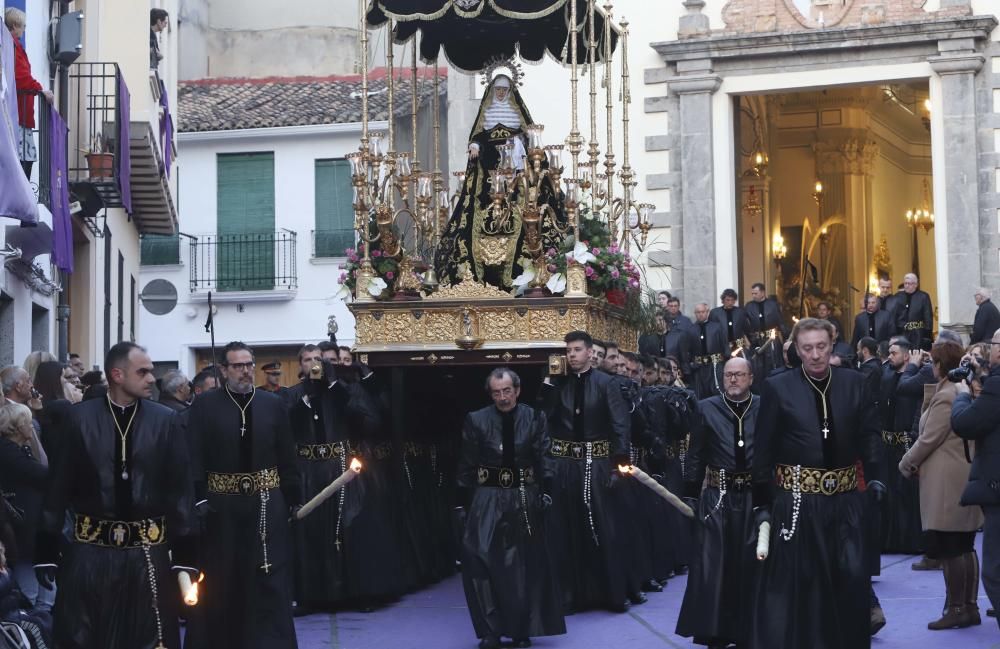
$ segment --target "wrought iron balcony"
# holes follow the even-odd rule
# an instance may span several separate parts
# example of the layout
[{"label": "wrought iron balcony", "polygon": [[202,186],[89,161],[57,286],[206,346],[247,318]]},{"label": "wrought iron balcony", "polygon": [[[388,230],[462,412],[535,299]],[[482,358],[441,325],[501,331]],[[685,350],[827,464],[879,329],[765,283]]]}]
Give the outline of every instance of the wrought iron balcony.
[{"label": "wrought iron balcony", "polygon": [[127,137],[128,128],[123,129],[123,113],[128,114],[127,94],[118,65],[104,62],[79,62],[69,68],[69,113],[66,117],[70,135],[67,153],[69,180],[74,191],[84,201],[95,195],[99,198],[103,207],[124,207],[128,201],[128,189],[123,203],[122,174],[127,180],[129,149],[125,142],[123,159],[123,135]]},{"label": "wrought iron balcony", "polygon": [[193,237],[190,242],[190,287],[192,293],[208,292],[235,292],[292,290],[297,288],[297,270],[296,259],[297,233],[283,229],[275,232],[232,234],[215,234]]}]

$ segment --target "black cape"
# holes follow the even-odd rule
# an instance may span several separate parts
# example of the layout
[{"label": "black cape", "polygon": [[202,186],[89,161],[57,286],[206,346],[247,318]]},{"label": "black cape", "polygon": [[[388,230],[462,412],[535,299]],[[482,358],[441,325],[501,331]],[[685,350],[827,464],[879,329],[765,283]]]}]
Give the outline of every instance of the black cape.
[{"label": "black cape", "polygon": [[[699,399],[703,399],[718,394],[723,383],[723,370],[725,362],[730,356],[730,348],[726,338],[726,334],[721,325],[711,320],[705,323],[694,323],[690,329],[688,338],[689,352],[688,356],[691,362],[691,367],[688,375],[693,377],[692,384]],[[713,355],[718,353],[721,357],[721,362],[706,364],[697,364],[694,358]]]},{"label": "black cape", "polygon": [[897,301],[895,315],[895,320],[897,332],[909,340],[913,349],[923,349],[932,342],[933,318],[933,310],[929,294],[918,289],[912,294],[908,294],[903,291],[897,293]]},{"label": "black cape", "polygon": [[902,444],[897,439],[888,443],[883,440],[885,447],[885,471],[887,492],[882,506],[881,539],[881,549],[886,552],[916,554],[923,552],[923,536],[921,524],[919,502],[919,482],[903,476],[898,469],[899,462],[916,437],[910,432],[914,420],[919,414],[922,399],[897,389],[903,374],[895,370],[887,363],[882,369],[879,385],[879,415],[882,431],[905,433],[906,437]]},{"label": "black cape", "polygon": [[829,387],[830,435],[823,440],[818,398],[801,369],[781,373],[765,381],[758,418],[753,473],[755,506],[770,507],[772,531],[769,556],[761,567],[752,610],[749,646],[755,649],[835,649],[862,649],[870,646],[870,577],[867,563],[865,521],[867,516],[865,495],[857,490],[833,495],[803,494],[793,537],[786,542],[778,531],[792,528],[793,493],[773,486],[776,464],[824,469],[852,467],[861,459],[867,480],[884,480],[883,456],[874,399],[866,389],[864,376],[853,370],[833,368]]},{"label": "black cape", "polygon": [[752,395],[744,411],[731,401],[729,405],[742,415],[742,447],[738,446],[739,432],[737,418],[720,395],[699,402],[700,424],[692,434],[691,447],[687,458],[690,471],[686,476],[685,495],[700,497],[696,517],[698,550],[691,565],[676,632],[701,644],[727,643],[742,645],[747,635],[750,597],[756,567],[755,552],[756,540],[753,528],[752,493],[751,488],[738,489],[729,481],[724,498],[717,487],[702,488],[707,468],[724,469],[728,475],[749,472],[752,465],[756,424],[760,404],[759,397]]},{"label": "black cape", "polygon": [[[301,483],[295,464],[295,445],[290,431],[287,406],[282,398],[270,393],[257,391],[247,409],[247,431],[242,437],[240,412],[229,391],[225,387],[201,394],[190,408],[189,435],[198,445],[194,455],[196,493],[199,501],[207,498],[209,509],[204,522],[205,535],[201,544],[202,566],[207,578],[201,585],[201,600],[192,615],[197,618],[185,640],[185,648],[238,647],[242,649],[293,649],[297,646],[292,615],[292,560],[289,527],[289,507],[301,503]],[[261,568],[265,564],[264,548],[259,534],[262,494],[220,494],[207,492],[207,473],[252,473],[277,467],[281,487],[267,490],[266,515],[267,572]]]},{"label": "black cape", "polygon": [[[505,636],[518,639],[565,633],[561,602],[545,543],[545,522],[539,506],[541,488],[552,481],[552,461],[547,455],[550,444],[545,415],[519,403],[512,413],[505,415],[492,406],[470,413],[463,424],[461,449],[456,478],[458,487],[472,492],[461,547],[463,585],[474,629],[478,638]],[[524,499],[519,487],[507,488],[478,484],[479,467],[505,467],[518,471],[529,468],[534,472],[534,482],[524,484]],[[510,418],[505,431],[504,417]]]},{"label": "black cape", "polygon": [[[173,550],[175,562],[194,569],[190,545],[193,528],[193,494],[186,446],[172,411],[150,400],[139,400],[126,440],[126,467],[121,466],[121,442],[107,399],[95,399],[72,407],[65,429],[65,446],[52,472],[40,526],[38,563],[56,562],[52,553],[61,537],[66,511],[106,520],[129,521],[166,517],[165,543],[150,546],[150,558],[156,579],[164,645],[171,649],[181,647],[177,619],[180,602],[168,551]],[[55,640],[59,645],[81,649],[152,649],[158,641],[147,562],[141,547],[124,549],[74,542],[64,549],[57,576],[58,594],[53,612]],[[122,478],[123,468],[128,472],[128,480]]]}]

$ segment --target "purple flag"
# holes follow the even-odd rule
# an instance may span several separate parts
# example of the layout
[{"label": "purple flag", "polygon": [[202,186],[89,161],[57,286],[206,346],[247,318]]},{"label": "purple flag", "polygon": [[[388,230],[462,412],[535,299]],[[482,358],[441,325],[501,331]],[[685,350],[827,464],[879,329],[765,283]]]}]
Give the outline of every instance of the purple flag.
[{"label": "purple flag", "polygon": [[174,127],[169,107],[169,100],[166,87],[161,79],[160,84],[161,88],[160,103],[163,109],[163,115],[160,121],[160,141],[165,173],[167,178],[169,178],[172,164],[172,149],[173,129]]},{"label": "purple flag", "polygon": [[54,106],[47,104],[46,116],[49,121],[50,185],[53,238],[52,261],[63,272],[72,273],[74,268],[71,216],[69,207],[67,146],[68,130],[64,121]]},{"label": "purple flag", "polygon": [[133,213],[130,179],[131,166],[130,161],[130,94],[124,78],[119,71],[118,76],[118,108],[119,124],[118,135],[117,176],[121,193],[123,206],[129,214]]},{"label": "purple flag", "polygon": [[28,223],[37,223],[38,219],[37,201],[29,183],[21,167],[18,155],[18,141],[20,128],[18,122],[16,86],[15,82],[14,41],[9,31],[4,26],[0,31],[0,217],[9,217]]}]

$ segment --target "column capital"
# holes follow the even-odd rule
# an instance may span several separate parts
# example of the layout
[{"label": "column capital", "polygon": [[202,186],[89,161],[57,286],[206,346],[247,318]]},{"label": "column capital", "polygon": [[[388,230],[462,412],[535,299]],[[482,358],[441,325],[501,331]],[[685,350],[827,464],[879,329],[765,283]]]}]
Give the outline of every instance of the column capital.
[{"label": "column capital", "polygon": [[878,144],[872,140],[861,137],[849,137],[844,139],[820,141],[815,143],[813,147],[817,162],[818,173],[823,174],[867,175],[873,174],[873,164],[879,153]]},{"label": "column capital", "polygon": [[950,52],[929,57],[927,59],[934,71],[939,75],[954,74],[975,74],[982,68],[985,63],[985,56],[979,53],[966,51],[967,52]]},{"label": "column capital", "polygon": [[704,74],[702,75],[685,75],[673,77],[667,81],[670,91],[680,95],[705,93],[712,94],[721,86],[721,77],[714,74]]}]

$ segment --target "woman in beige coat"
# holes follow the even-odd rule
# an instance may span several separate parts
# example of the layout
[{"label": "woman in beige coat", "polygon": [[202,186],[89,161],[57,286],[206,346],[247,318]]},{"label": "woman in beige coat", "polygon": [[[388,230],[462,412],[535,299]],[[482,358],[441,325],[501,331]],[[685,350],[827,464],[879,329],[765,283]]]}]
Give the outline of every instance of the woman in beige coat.
[{"label": "woman in beige coat", "polygon": [[926,386],[918,438],[898,463],[902,475],[919,479],[921,518],[927,557],[942,561],[946,591],[946,601],[942,617],[928,624],[930,630],[966,627],[982,623],[977,603],[979,579],[979,560],[974,548],[975,534],[984,521],[980,507],[963,507],[958,504],[970,473],[972,450],[950,427],[952,404],[957,393],[956,385],[947,380],[947,373],[959,365],[963,350],[957,343],[948,342],[935,345],[931,352],[934,374],[938,382]]}]

